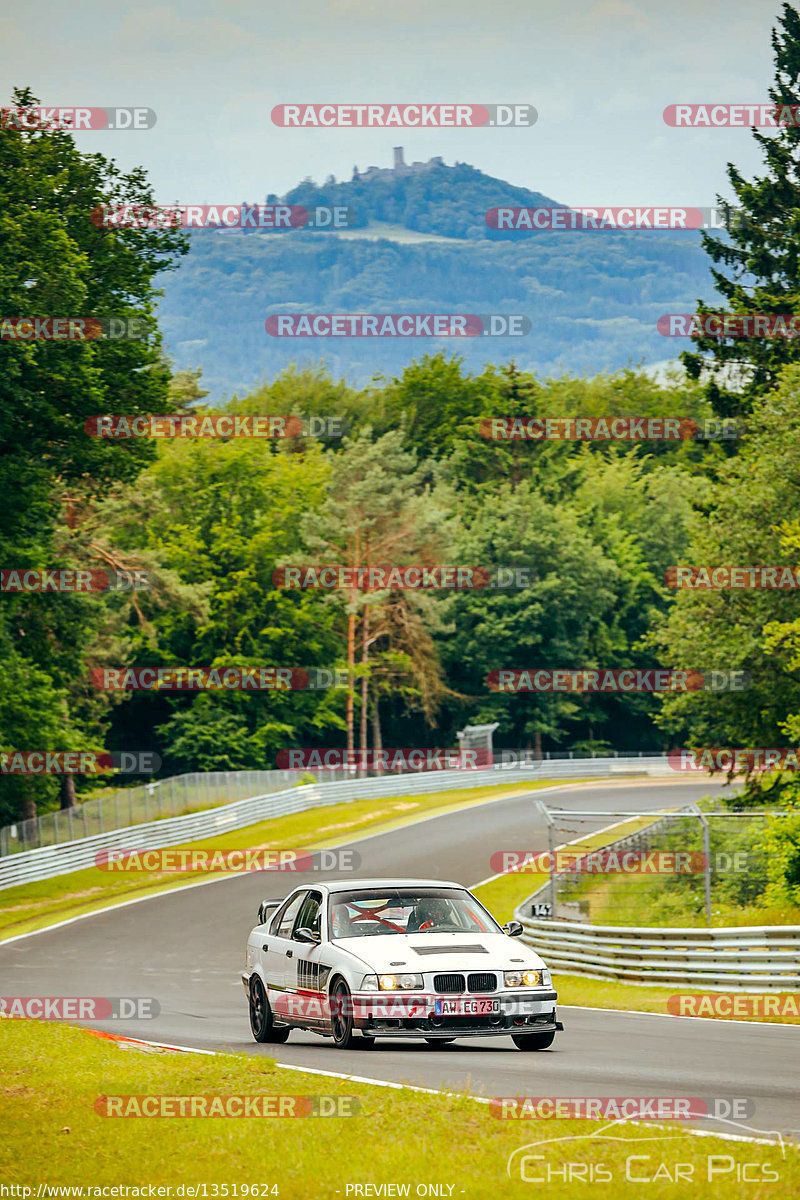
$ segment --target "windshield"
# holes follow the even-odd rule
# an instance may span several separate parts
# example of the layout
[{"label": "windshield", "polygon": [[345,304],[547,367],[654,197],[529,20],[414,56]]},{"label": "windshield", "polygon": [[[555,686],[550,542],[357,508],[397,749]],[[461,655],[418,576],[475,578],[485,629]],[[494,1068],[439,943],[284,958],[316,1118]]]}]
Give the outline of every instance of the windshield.
[{"label": "windshield", "polygon": [[357,890],[333,893],[329,899],[329,926],[332,938],[341,938],[391,934],[460,932],[479,933],[502,933],[499,926],[467,891],[439,888],[403,888],[395,890]]}]

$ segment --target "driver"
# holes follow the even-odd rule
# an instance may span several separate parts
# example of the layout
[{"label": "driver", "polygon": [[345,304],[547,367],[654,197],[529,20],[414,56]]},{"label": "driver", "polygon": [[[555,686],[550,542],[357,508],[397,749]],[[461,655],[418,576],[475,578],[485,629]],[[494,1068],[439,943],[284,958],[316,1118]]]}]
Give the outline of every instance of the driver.
[{"label": "driver", "polygon": [[414,925],[413,931],[424,931],[429,930],[439,925],[453,924],[452,914],[449,902],[441,898],[424,898],[415,906],[413,920],[409,922],[409,926]]},{"label": "driver", "polygon": [[358,929],[353,927],[347,904],[341,903],[334,905],[332,913],[332,920],[333,936],[336,938],[344,938],[353,936],[358,933]]}]

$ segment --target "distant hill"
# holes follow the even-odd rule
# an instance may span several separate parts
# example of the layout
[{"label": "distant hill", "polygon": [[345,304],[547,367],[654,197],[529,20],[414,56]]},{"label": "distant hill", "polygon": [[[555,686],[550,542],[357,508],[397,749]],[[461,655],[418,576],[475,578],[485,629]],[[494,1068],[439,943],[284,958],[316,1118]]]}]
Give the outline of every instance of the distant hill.
[{"label": "distant hill", "polygon": [[307,179],[284,196],[287,203],[309,207],[320,205],[343,205],[354,209],[356,226],[363,227],[375,221],[399,225],[415,231],[465,239],[498,237],[486,227],[485,214],[490,207],[501,206],[556,207],[559,203],[544,195],[494,178],[467,164],[457,163],[450,167],[435,159],[416,168],[412,167],[383,169],[373,168],[348,182],[330,182],[320,186]]},{"label": "distant hill", "polygon": [[[213,399],[248,389],[293,362],[328,361],[336,375],[364,384],[376,373],[397,374],[411,359],[444,347],[462,354],[470,368],[510,359],[540,374],[589,373],[675,357],[687,343],[659,335],[655,321],[665,312],[691,312],[698,297],[711,301],[715,292],[697,231],[543,232],[498,242],[485,225],[485,210],[497,206],[562,206],[546,196],[493,178],[464,163],[450,167],[436,161],[415,168],[364,171],[349,182],[301,183],[282,199],[302,206],[344,205],[356,210],[357,227],[342,233],[296,231],[269,234],[229,231],[193,233],[191,250],[178,271],[161,278],[165,295],[159,310],[168,352],[178,368],[201,366]],[[523,313],[530,317],[533,330],[525,337],[453,339],[321,338],[282,339],[269,336],[263,327],[267,316],[277,312],[310,313],[388,312]]]}]

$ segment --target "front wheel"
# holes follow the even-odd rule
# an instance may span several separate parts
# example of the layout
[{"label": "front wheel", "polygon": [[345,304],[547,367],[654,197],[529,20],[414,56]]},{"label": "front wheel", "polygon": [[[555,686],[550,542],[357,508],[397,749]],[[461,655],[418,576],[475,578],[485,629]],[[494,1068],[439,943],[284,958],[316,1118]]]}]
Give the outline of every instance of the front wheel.
[{"label": "front wheel", "polygon": [[555,1036],[555,1032],[549,1032],[547,1033],[540,1033],[512,1035],[512,1040],[519,1049],[525,1051],[538,1051],[548,1049],[553,1043]]},{"label": "front wheel", "polygon": [[289,1038],[290,1027],[275,1027],[271,1008],[262,982],[258,975],[251,977],[249,999],[249,1011],[251,1031],[255,1040],[260,1043],[284,1043]]},{"label": "front wheel", "polygon": [[356,1042],[353,1019],[353,1009],[350,992],[344,980],[340,978],[335,983],[331,993],[331,1024],[333,1041],[336,1047],[342,1049],[348,1049],[353,1048]]}]

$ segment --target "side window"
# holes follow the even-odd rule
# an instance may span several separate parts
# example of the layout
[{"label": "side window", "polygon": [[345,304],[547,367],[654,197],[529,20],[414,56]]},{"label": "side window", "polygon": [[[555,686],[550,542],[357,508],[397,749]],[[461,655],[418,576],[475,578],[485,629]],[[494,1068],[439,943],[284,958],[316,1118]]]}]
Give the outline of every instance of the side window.
[{"label": "side window", "polygon": [[316,892],[308,892],[294,924],[293,935],[301,928],[306,927],[317,933],[321,933],[321,908],[322,896]]},{"label": "side window", "polygon": [[294,922],[302,903],[308,893],[304,890],[288,900],[278,911],[270,927],[270,933],[279,937],[290,938]]}]

